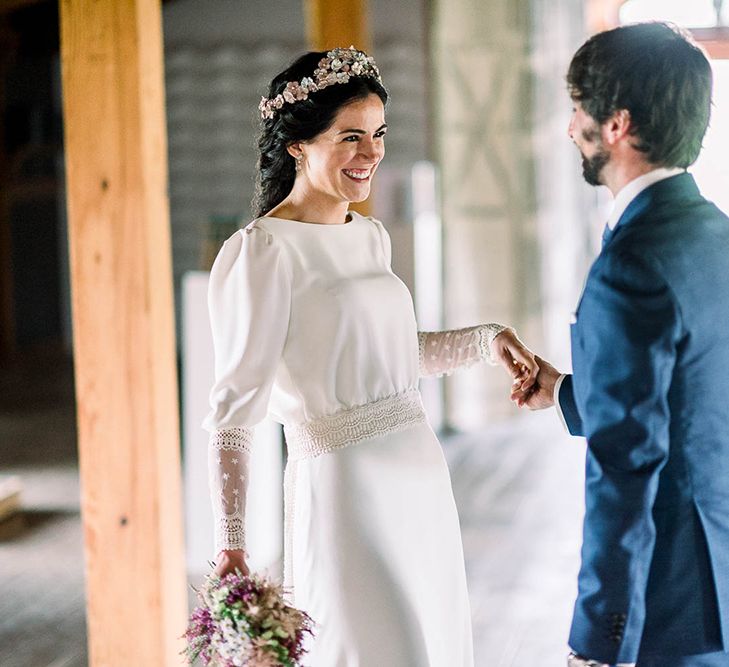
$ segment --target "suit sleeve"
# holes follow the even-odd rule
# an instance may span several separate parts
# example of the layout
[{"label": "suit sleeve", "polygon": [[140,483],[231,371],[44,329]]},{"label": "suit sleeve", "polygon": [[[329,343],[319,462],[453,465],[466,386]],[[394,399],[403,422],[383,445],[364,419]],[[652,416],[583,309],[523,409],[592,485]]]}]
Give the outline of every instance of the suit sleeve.
[{"label": "suit sleeve", "polygon": [[641,256],[614,252],[599,259],[589,278],[573,331],[574,398],[588,444],[586,475],[586,508],[579,588],[569,643],[576,652],[610,664],[636,662],[645,618],[645,592],[655,541],[655,529],[652,514],[660,473],[668,457],[670,416],[668,397],[681,331],[680,314],[674,296],[658,270]]}]

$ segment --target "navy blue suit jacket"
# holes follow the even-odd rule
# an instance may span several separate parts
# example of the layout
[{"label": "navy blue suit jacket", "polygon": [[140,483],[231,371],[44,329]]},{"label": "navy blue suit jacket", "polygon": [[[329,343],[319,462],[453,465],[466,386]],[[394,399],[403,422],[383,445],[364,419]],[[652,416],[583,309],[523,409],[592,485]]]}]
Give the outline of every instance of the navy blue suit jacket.
[{"label": "navy blue suit jacket", "polygon": [[576,652],[611,664],[656,656],[678,656],[729,650],[729,218],[701,196],[691,175],[684,173],[651,185],[631,202],[592,267],[572,327],[573,375],[565,378],[558,399],[571,434],[587,437],[586,510],[579,587],[569,642]]}]

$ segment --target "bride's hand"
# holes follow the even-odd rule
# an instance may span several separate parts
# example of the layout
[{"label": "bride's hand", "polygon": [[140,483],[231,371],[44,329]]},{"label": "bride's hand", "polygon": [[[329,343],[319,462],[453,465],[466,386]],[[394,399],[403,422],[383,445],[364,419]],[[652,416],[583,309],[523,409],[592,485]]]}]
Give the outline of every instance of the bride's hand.
[{"label": "bride's hand", "polygon": [[238,570],[246,577],[250,572],[246,562],[246,553],[242,550],[222,550],[218,555],[218,561],[213,571],[216,576],[223,577]]},{"label": "bride's hand", "polygon": [[492,358],[500,363],[510,375],[514,382],[514,387],[526,392],[535,384],[539,368],[535,355],[521,342],[515,332],[508,328],[496,335],[491,344],[490,350]]}]

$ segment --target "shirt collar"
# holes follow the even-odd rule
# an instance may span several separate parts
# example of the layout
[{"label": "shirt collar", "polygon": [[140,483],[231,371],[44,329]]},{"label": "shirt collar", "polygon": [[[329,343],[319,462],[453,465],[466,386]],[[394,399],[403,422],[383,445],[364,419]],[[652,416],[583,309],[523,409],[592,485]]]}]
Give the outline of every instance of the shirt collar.
[{"label": "shirt collar", "polygon": [[608,227],[613,230],[630,203],[644,190],[650,186],[660,181],[677,175],[686,171],[680,167],[667,168],[661,167],[648,172],[638,177],[631,181],[622,188],[615,197],[613,210],[607,222]]}]

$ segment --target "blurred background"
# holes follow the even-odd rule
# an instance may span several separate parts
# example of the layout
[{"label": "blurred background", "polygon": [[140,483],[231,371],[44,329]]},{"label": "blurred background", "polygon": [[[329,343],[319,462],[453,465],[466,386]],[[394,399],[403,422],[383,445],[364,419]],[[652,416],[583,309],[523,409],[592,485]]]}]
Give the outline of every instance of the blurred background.
[{"label": "blurred background", "polygon": [[[578,153],[566,136],[571,106],[563,80],[572,53],[592,33],[624,23],[657,19],[673,21],[691,30],[711,55],[715,78],[715,109],[702,156],[692,169],[705,196],[729,211],[729,3],[716,0],[407,0],[358,2],[365,12],[367,46],[377,60],[389,93],[387,153],[374,184],[368,210],[385,224],[393,239],[393,268],[412,291],[421,329],[429,330],[496,321],[514,326],[528,345],[563,370],[569,370],[569,321],[612,204],[609,194],[583,184]],[[58,2],[42,0],[0,0],[0,666],[67,667],[87,664],[84,577],[65,186]],[[206,435],[200,428],[213,372],[205,298],[207,271],[223,240],[249,221],[256,157],[257,104],[271,77],[311,46],[310,0],[167,0],[162,2],[171,221],[188,577],[197,583],[213,557],[205,468]],[[509,381],[497,368],[476,367],[451,377],[422,383],[429,417],[442,436],[461,517],[473,614],[477,665],[563,664],[579,555],[583,442],[566,437],[553,411],[523,416],[507,400]],[[278,427],[266,423],[256,436],[269,445],[257,448],[250,531],[255,566],[276,572],[281,558],[280,478],[285,455]],[[318,2],[347,21],[347,3]]]}]

